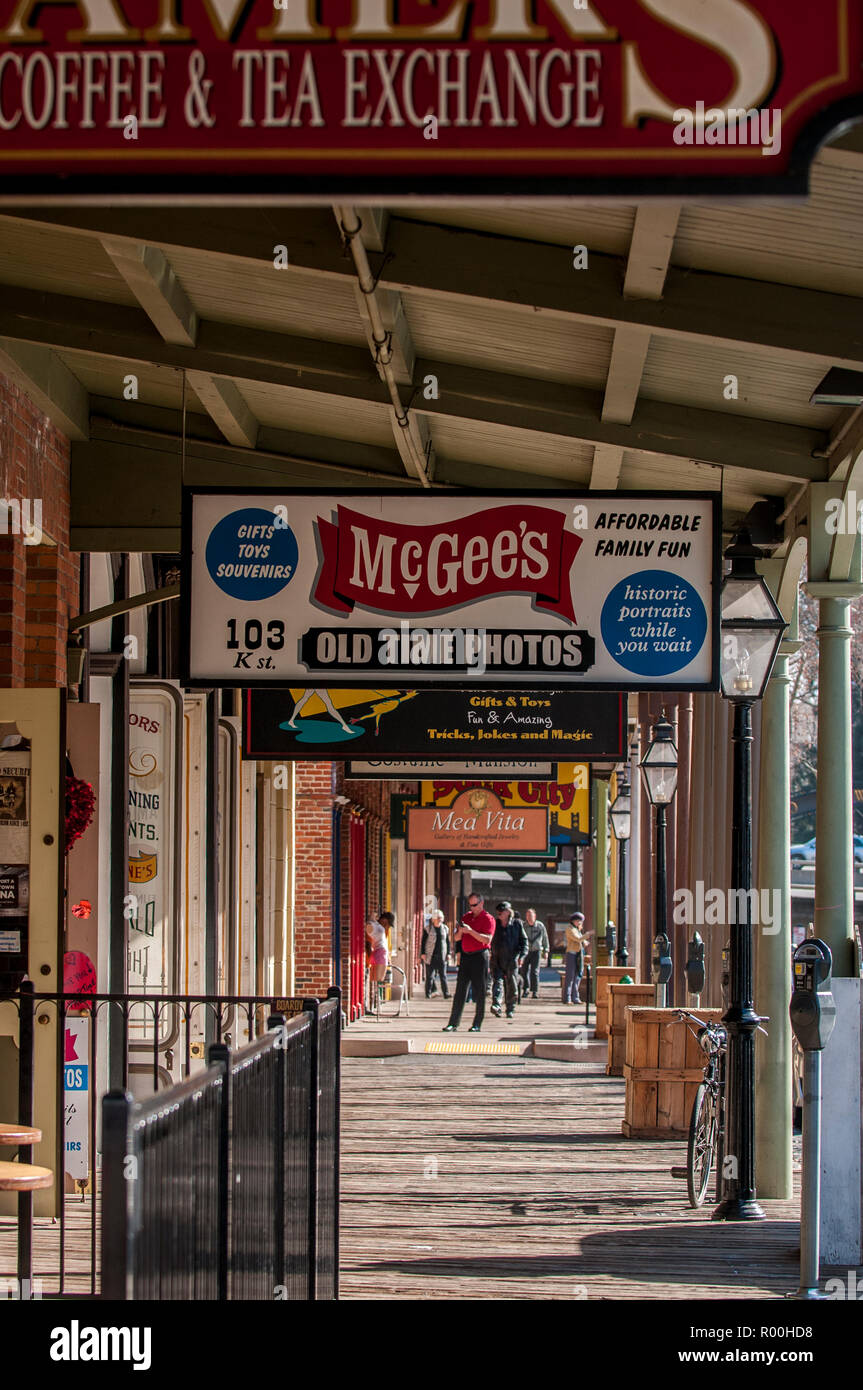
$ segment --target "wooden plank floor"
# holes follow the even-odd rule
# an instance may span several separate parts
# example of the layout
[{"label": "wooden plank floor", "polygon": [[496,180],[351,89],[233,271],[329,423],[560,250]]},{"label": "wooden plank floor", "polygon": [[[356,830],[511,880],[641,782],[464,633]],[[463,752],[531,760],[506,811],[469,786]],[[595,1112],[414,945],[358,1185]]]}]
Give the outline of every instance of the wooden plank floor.
[{"label": "wooden plank floor", "polygon": [[798,1202],[764,1202],[767,1221],[743,1224],[710,1222],[710,1205],[696,1213],[687,1204],[684,1181],[670,1177],[671,1166],[686,1161],[682,1143],[625,1140],[621,1134],[624,1086],[592,1061],[576,1064],[529,1058],[409,1056],[343,1059],[342,1259],[341,1296],[345,1299],[778,1299],[797,1286]]},{"label": "wooden plank floor", "polygon": [[[540,996],[537,1000],[528,999],[517,1006],[513,1020],[492,1015],[488,999],[481,1035],[483,1039],[522,1041],[536,1039],[547,1041],[572,1041],[577,1030],[581,1041],[587,1024],[592,1035],[595,1018],[594,1005],[564,1005],[561,1000],[557,971],[543,968]],[[439,993],[426,1000],[422,985],[414,987],[419,991],[398,1014],[398,1002],[388,999],[383,1003],[380,1017],[367,1016],[351,1024],[345,1037],[366,1039],[413,1038],[416,1051],[421,1051],[425,1039],[440,1039],[440,1031],[449,1018],[456,978],[455,969],[448,970],[449,1000],[444,1000]],[[468,1041],[467,1031],[473,1021],[474,1005],[466,1003],[457,1038]]]},{"label": "wooden plank floor", "polygon": [[[86,1194],[83,1203],[79,1195],[67,1195],[65,1199],[65,1247],[64,1290],[66,1294],[89,1296],[91,1292],[91,1244],[92,1214],[91,1197]],[[59,1292],[60,1250],[61,1223],[59,1219],[35,1218],[33,1225],[33,1267],[34,1291],[46,1297]],[[0,1216],[0,1283],[17,1279],[17,1223],[14,1217]],[[99,1244],[99,1203],[97,1198],[96,1261],[98,1290]]]}]

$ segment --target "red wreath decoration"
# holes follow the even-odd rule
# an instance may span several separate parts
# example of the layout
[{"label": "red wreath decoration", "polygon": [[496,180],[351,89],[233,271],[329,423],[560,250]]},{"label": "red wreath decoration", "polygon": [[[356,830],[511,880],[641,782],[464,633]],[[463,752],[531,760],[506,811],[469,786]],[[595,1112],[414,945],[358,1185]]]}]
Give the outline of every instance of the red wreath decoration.
[{"label": "red wreath decoration", "polygon": [[89,826],[93,818],[96,800],[92,785],[73,776],[67,778],[66,785],[65,818],[65,853],[67,854]]}]

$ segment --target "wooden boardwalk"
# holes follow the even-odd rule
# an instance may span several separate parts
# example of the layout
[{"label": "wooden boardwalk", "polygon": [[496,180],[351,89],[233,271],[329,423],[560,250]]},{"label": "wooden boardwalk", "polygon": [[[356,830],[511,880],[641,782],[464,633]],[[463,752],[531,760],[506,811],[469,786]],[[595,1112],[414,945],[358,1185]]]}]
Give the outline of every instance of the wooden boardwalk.
[{"label": "wooden boardwalk", "polygon": [[[799,1203],[764,1202],[766,1221],[740,1224],[711,1222],[712,1205],[695,1212],[688,1205],[684,1181],[671,1177],[671,1167],[685,1162],[684,1144],[623,1139],[624,1082],[607,1076],[593,1046],[583,1062],[567,1063],[530,1057],[410,1055],[343,1059],[342,1257],[341,1296],[345,1299],[778,1299],[798,1286]],[[532,1009],[537,1036],[551,1036],[584,1019],[584,1010],[563,1012],[550,985],[539,1003],[520,1007],[512,1024],[496,1020],[478,1036],[486,1040],[524,1035]],[[439,1037],[446,1013],[443,1001],[412,1001],[410,1032],[420,1038]],[[468,1015],[455,1038],[468,1042]],[[398,1026],[364,1022],[362,1032]]]},{"label": "wooden boardwalk", "polygon": [[[422,1052],[426,1041],[439,1040],[448,1011],[443,1000],[413,1000],[410,1020],[366,1020],[347,1035],[379,1036],[410,1032],[418,1047],[410,1055],[343,1058],[341,1294],[343,1299],[778,1299],[797,1286],[798,1203],[764,1202],[768,1220],[744,1225],[711,1223],[711,1206],[697,1213],[688,1207],[684,1182],[670,1176],[671,1167],[685,1161],[683,1144],[623,1139],[623,1081],[604,1075],[604,1048],[592,1043],[576,1063],[521,1056],[443,1056]],[[479,1037],[483,1042],[565,1037],[584,1022],[584,1010],[563,1010],[550,983],[539,1002],[521,1006],[512,1022],[490,1018]],[[67,1198],[67,1292],[89,1292],[90,1199]],[[37,1219],[34,1231],[34,1271],[47,1295],[56,1290],[60,1224]],[[0,1278],[15,1277],[15,1222],[0,1217]],[[477,1041],[467,1033],[469,1010],[454,1041]]]},{"label": "wooden boardwalk", "polygon": [[[83,1297],[91,1297],[94,1286],[91,1277],[93,1261],[91,1198],[88,1193],[82,1201],[79,1195],[67,1195],[65,1199],[65,1254],[63,1276],[63,1287],[66,1294]],[[60,1252],[61,1224],[59,1219],[35,1218],[33,1225],[33,1268],[34,1288],[42,1297],[56,1296],[60,1287]],[[0,1220],[0,1280],[4,1285],[16,1280],[17,1262],[17,1222],[14,1217],[2,1216]],[[99,1204],[97,1199],[97,1218],[95,1248],[96,1281],[95,1287],[98,1291],[99,1249]]]}]

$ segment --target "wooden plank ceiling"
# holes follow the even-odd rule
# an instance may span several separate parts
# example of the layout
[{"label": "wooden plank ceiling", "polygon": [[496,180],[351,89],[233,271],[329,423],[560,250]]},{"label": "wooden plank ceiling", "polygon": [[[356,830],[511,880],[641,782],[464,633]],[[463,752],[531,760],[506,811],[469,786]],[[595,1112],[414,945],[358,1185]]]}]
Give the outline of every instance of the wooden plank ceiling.
[{"label": "wooden plank ceiling", "polygon": [[[831,365],[863,369],[862,141],[846,137],[817,156],[809,202],[615,205],[566,203],[345,208],[277,206],[0,206],[0,367],[32,394],[73,441],[73,543],[78,549],[177,550],[180,483],[465,486],[721,489],[727,526],[763,497],[797,499],[808,483],[841,475],[845,462],[838,436],[849,412],[808,403],[811,393]],[[392,358],[397,400],[379,365],[355,259],[341,233],[356,211]],[[410,420],[414,449],[407,450],[398,411]],[[148,482],[130,507],[129,477]],[[287,248],[287,269],[272,264],[279,245]]]}]

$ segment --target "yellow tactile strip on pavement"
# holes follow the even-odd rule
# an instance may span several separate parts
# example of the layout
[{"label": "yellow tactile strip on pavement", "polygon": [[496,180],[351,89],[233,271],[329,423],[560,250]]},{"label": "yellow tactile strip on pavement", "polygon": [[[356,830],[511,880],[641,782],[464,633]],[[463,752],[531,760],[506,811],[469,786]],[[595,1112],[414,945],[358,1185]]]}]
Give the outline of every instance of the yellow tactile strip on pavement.
[{"label": "yellow tactile strip on pavement", "polygon": [[497,1055],[503,1054],[510,1055],[521,1055],[522,1049],[518,1043],[506,1042],[458,1042],[439,1040],[426,1041],[424,1052],[429,1053],[445,1053],[468,1054]]}]

